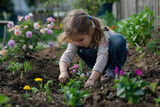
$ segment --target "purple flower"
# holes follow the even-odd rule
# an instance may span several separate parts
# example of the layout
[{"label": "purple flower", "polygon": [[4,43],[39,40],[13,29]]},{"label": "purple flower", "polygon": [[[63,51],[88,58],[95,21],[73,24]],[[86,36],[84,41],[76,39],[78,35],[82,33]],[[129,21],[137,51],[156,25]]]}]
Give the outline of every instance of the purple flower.
[{"label": "purple flower", "polygon": [[79,68],[77,64],[73,66],[75,67],[73,68],[77,68],[75,69]]},{"label": "purple flower", "polygon": [[47,32],[48,32],[48,34],[52,35],[53,34],[52,30],[49,29]]},{"label": "purple flower", "polygon": [[141,74],[142,76],[142,70],[136,70],[136,72],[135,70],[136,74],[140,76]]},{"label": "purple flower", "polygon": [[116,66],[115,69],[115,76],[118,72],[118,66]]},{"label": "purple flower", "polygon": [[54,18],[50,17],[48,19],[47,17],[47,22],[54,22],[56,20]]},{"label": "purple flower", "polygon": [[7,24],[8,28],[13,28],[14,27],[14,23],[12,22],[10,22]]},{"label": "purple flower", "polygon": [[123,70],[120,70],[120,76],[123,76],[124,72]]},{"label": "purple flower", "polygon": [[76,71],[76,69],[73,69],[73,73],[77,72]]},{"label": "purple flower", "polygon": [[9,40],[8,44],[10,47],[14,47],[15,45],[15,41],[13,40]]},{"label": "purple flower", "polygon": [[31,31],[27,31],[26,33],[26,37],[29,38],[33,37],[32,36],[32,32]]},{"label": "purple flower", "polygon": [[49,42],[49,46],[51,49],[54,45],[52,42]]}]

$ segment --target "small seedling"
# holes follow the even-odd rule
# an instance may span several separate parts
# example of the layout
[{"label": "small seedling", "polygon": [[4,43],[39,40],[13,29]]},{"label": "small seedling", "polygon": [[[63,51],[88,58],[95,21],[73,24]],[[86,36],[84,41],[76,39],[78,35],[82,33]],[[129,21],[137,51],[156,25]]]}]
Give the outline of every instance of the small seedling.
[{"label": "small seedling", "polygon": [[15,71],[17,71],[21,69],[23,67],[22,64],[18,63],[17,61],[17,64],[15,60],[14,62],[10,63],[10,66],[7,66],[6,69],[7,71],[8,69],[11,70],[13,75],[15,74]]},{"label": "small seedling", "polygon": [[51,96],[51,92],[49,86],[49,84],[52,84],[54,82],[50,80],[45,84],[44,88],[45,86],[47,96],[50,102],[53,102],[53,98]]}]

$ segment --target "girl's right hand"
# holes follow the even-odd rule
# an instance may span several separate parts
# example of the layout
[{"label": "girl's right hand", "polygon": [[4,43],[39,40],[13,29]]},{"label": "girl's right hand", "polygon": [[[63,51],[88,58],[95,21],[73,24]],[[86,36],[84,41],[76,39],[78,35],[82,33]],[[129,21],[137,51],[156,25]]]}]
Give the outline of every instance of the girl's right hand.
[{"label": "girl's right hand", "polygon": [[69,76],[67,72],[62,72],[59,76],[58,80],[62,83],[66,83],[67,80],[69,80]]}]

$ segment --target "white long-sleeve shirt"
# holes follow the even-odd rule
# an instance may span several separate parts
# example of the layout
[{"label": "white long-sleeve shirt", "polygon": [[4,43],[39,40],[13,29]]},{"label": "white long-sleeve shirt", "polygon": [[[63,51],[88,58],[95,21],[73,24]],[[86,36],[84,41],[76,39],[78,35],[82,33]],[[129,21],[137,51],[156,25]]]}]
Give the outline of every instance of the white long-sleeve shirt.
[{"label": "white long-sleeve shirt", "polygon": [[[107,64],[109,55],[109,40],[112,34],[114,34],[116,33],[110,30],[108,31],[104,31],[104,32],[106,39],[105,41],[102,40],[99,45],[98,48],[97,57],[96,62],[92,70],[95,70],[100,72],[101,73],[103,72]],[[68,47],[67,48],[63,54],[60,59],[60,63],[63,62],[65,62],[70,66],[72,59],[76,54],[78,49],[77,47],[79,46],[74,43],[68,43]]]}]

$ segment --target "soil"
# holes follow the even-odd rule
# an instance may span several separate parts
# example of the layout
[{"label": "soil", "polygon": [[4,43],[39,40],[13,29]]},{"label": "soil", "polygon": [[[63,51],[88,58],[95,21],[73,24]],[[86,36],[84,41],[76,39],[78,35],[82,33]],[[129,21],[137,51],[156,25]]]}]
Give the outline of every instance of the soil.
[{"label": "soil", "polygon": [[[11,100],[9,103],[14,107],[40,107],[67,106],[64,101],[64,95],[57,91],[61,88],[57,85],[59,84],[58,78],[59,74],[59,67],[56,62],[60,59],[60,54],[64,52],[64,49],[60,49],[60,48],[55,47],[48,49],[40,50],[29,57],[27,59],[34,67],[33,69],[23,74],[23,78],[21,80],[20,75],[21,75],[20,71],[16,71],[14,76],[10,70],[6,70],[6,65],[7,67],[11,61],[12,63],[15,59],[17,61],[15,62],[23,63],[25,59],[18,57],[15,58],[10,56],[7,61],[1,62],[0,63],[1,64],[0,69],[0,93],[3,94],[7,95]],[[94,87],[86,88],[82,88],[82,90],[90,90],[91,94],[87,97],[83,99],[83,105],[81,106],[88,107],[92,107],[90,106],[99,107],[103,106],[116,107],[152,107],[156,106],[155,102],[155,98],[159,98],[157,97],[160,96],[160,56],[157,55],[147,48],[144,48],[144,49],[146,53],[142,59],[141,58],[139,62],[135,60],[140,56],[138,55],[142,54],[135,51],[135,47],[130,47],[128,58],[124,66],[123,65],[123,70],[127,72],[131,72],[131,76],[135,77],[135,70],[140,69],[142,69],[143,73],[144,74],[140,77],[144,80],[150,82],[154,82],[158,83],[156,89],[155,93],[150,93],[143,97],[141,97],[140,102],[136,104],[128,104],[126,100],[121,99],[116,96],[116,90],[112,88],[114,82],[114,78],[109,79],[109,80],[102,83],[99,81],[96,83]],[[32,87],[39,87],[38,83],[33,80],[36,78],[42,78],[43,80],[43,84],[47,82],[48,80],[52,80],[54,82],[50,86],[51,91],[54,102],[49,102],[48,97],[47,99],[46,93],[42,92],[39,92],[34,95],[29,90],[28,92],[30,96],[28,100],[26,100],[24,96],[25,92],[26,91],[22,89],[25,85],[29,85]],[[77,56],[73,59],[73,63],[77,63],[80,58]],[[85,70],[83,71],[89,71],[89,70],[85,64]]]}]

